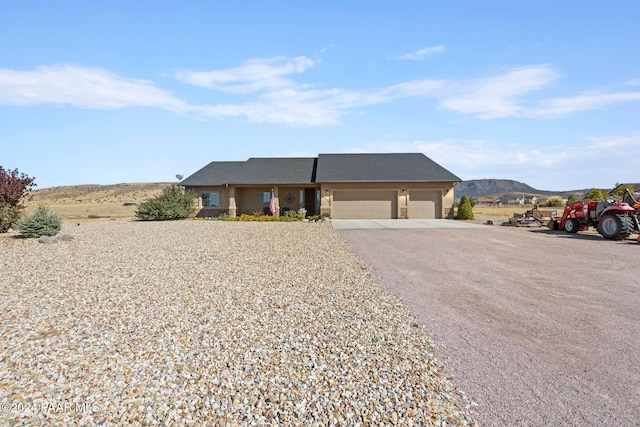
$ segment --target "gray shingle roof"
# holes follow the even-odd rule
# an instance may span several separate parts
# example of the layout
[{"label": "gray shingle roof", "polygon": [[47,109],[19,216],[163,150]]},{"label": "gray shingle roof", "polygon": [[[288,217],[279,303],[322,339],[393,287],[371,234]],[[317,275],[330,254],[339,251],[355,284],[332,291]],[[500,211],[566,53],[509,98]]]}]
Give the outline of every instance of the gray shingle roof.
[{"label": "gray shingle roof", "polygon": [[229,177],[229,184],[298,184],[313,183],[316,158],[250,158],[242,167],[235,171],[233,175]]},{"label": "gray shingle roof", "polygon": [[363,182],[460,181],[462,180],[421,153],[397,153],[369,154],[321,154],[316,158],[251,158],[247,161],[221,162],[212,162],[181,182],[182,186],[212,186],[242,184],[304,184],[316,182]]},{"label": "gray shingle roof", "polygon": [[302,184],[314,182],[316,158],[251,158],[247,161],[227,162],[212,162],[179,183],[184,186],[216,186],[228,184]]},{"label": "gray shingle roof", "polygon": [[225,161],[221,162],[212,162],[202,168],[182,181],[181,180],[180,185],[185,186],[214,186],[223,185],[229,183],[228,178],[230,176],[237,170],[243,166],[246,162],[242,161]]},{"label": "gray shingle roof", "polygon": [[369,153],[365,154],[319,154],[318,161],[316,182],[390,182],[413,181],[461,181],[461,179],[427,157],[421,153]]}]

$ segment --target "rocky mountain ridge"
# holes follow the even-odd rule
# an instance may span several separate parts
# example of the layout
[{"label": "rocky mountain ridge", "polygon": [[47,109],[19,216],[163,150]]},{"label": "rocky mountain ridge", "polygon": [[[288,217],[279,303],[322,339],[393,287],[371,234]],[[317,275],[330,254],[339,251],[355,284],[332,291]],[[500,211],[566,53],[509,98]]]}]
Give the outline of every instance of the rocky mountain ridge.
[{"label": "rocky mountain ridge", "polygon": [[520,196],[531,197],[535,196],[539,199],[546,199],[555,196],[565,198],[572,194],[579,196],[589,191],[588,189],[571,190],[563,191],[551,191],[535,189],[527,184],[518,181],[505,179],[478,179],[459,182],[454,189],[455,198],[458,199],[464,194],[475,199],[483,197],[498,199],[514,197]]}]

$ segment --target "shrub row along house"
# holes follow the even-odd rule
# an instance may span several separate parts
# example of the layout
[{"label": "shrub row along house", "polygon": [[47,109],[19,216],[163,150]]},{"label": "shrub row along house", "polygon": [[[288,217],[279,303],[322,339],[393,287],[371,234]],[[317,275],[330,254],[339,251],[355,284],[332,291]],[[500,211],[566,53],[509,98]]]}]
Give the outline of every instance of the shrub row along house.
[{"label": "shrub row along house", "polygon": [[445,218],[451,216],[454,199],[453,187],[461,179],[421,153],[377,153],[373,154],[321,154],[314,158],[251,158],[246,161],[236,161],[212,162],[179,183],[198,194],[198,217],[210,217],[226,214],[233,216],[258,212],[269,213],[272,197],[275,204],[275,214],[281,214],[288,210],[306,209],[307,215],[326,215],[336,219],[390,219]]}]

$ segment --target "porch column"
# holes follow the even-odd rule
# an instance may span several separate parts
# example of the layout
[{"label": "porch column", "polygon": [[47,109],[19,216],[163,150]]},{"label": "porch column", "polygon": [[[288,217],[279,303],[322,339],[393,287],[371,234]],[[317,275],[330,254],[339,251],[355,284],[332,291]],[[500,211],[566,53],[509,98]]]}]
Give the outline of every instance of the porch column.
[{"label": "porch column", "polygon": [[327,187],[322,186],[320,192],[321,190],[320,207],[320,214],[329,216],[331,215],[331,211],[330,192],[329,188]]},{"label": "porch column", "polygon": [[236,209],[235,191],[235,187],[231,186],[233,187],[229,187],[229,207],[228,212],[230,217],[236,217],[237,207]]},{"label": "porch column", "polygon": [[398,196],[399,202],[398,204],[399,208],[399,213],[398,218],[401,219],[407,219],[408,217],[408,193],[407,189],[404,186],[398,191],[399,197]]},{"label": "porch column", "polygon": [[274,216],[279,216],[280,211],[279,196],[279,188],[278,186],[274,186],[272,189],[274,197],[275,203],[275,212]]}]

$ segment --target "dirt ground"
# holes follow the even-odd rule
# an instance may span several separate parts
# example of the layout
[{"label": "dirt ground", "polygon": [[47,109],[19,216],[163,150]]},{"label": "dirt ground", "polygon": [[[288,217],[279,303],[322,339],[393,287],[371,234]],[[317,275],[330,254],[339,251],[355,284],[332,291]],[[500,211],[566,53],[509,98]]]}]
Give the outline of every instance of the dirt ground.
[{"label": "dirt ground", "polygon": [[339,232],[347,241],[349,248],[365,261],[391,291],[401,296],[415,311],[430,337],[440,344],[440,354],[456,384],[477,404],[476,415],[482,426],[639,426],[640,421],[640,247],[635,238],[619,242],[606,241],[594,233],[568,234],[543,228],[528,229],[496,226],[488,226],[484,229],[404,230],[344,230]]}]

